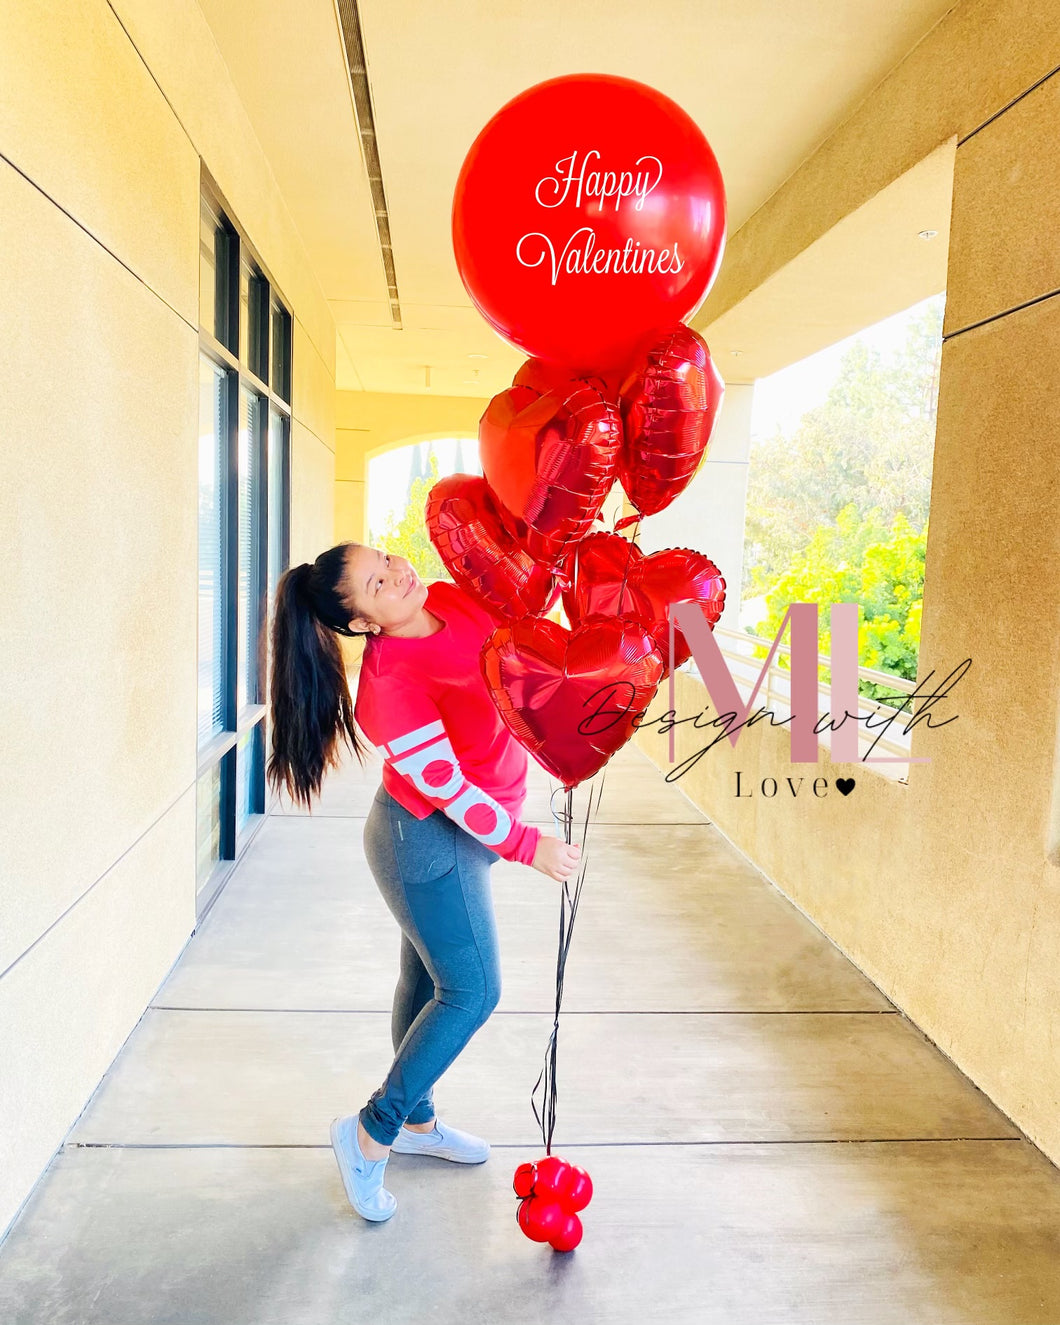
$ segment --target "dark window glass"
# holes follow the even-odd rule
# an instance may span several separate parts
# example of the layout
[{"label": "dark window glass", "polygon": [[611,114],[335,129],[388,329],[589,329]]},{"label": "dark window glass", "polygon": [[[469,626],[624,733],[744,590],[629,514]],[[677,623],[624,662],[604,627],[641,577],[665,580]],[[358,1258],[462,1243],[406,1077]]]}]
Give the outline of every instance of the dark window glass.
[{"label": "dark window glass", "polygon": [[265,515],[262,505],[265,403],[258,394],[243,386],[240,393],[238,476],[239,491],[238,512],[238,570],[237,611],[238,621],[237,712],[241,713],[246,706],[260,703],[259,635],[263,619],[265,578],[262,564],[265,547],[262,535]]},{"label": "dark window glass", "polygon": [[291,364],[292,326],[291,317],[280,303],[274,299],[272,305],[272,389],[284,401],[289,404],[291,397]]},{"label": "dark window glass", "polygon": [[200,325],[234,354],[237,344],[235,273],[238,251],[238,238],[221,214],[203,196],[200,211]]},{"label": "dark window glass", "polygon": [[281,573],[287,566],[289,558],[289,530],[288,526],[290,453],[289,446],[289,418],[273,407],[270,411],[268,457],[268,518],[269,538],[268,561],[268,609],[271,613],[277,584]]},{"label": "dark window glass", "polygon": [[200,229],[200,341],[198,739],[201,769],[196,788],[198,885],[201,907],[207,906],[224,874],[219,867],[236,857],[266,806],[264,773],[268,715],[255,710],[267,700],[267,641],[277,581],[289,561],[290,429],[292,319],[230,219],[204,193]]},{"label": "dark window glass", "polygon": [[269,356],[269,320],[270,294],[268,282],[251,262],[244,258],[241,264],[240,277],[240,315],[239,356],[253,374],[266,384],[269,380],[268,360]]},{"label": "dark window glass", "polygon": [[263,724],[259,722],[240,737],[236,750],[236,822],[237,844],[252,815],[264,813],[263,779],[261,775],[263,743]]},{"label": "dark window glass", "polygon": [[200,403],[198,505],[198,741],[201,746],[223,730],[225,511],[227,460],[227,374],[204,355],[200,360]]},{"label": "dark window glass", "polygon": [[198,779],[196,790],[197,838],[197,888],[201,890],[221,858],[221,769],[219,763],[214,765]]}]

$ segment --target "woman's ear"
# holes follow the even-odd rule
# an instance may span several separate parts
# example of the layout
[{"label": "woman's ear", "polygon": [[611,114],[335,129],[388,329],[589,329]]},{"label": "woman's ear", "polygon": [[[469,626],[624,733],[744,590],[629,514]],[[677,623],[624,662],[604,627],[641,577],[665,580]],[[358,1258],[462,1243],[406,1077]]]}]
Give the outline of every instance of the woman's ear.
[{"label": "woman's ear", "polygon": [[378,634],[381,628],[378,624],[369,622],[364,618],[359,616],[350,620],[348,624],[350,630],[359,633]]}]

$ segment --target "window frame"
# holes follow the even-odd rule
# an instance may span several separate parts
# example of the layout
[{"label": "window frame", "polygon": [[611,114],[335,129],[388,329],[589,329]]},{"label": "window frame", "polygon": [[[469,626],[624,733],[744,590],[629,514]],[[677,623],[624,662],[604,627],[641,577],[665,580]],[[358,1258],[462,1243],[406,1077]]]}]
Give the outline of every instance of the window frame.
[{"label": "window frame", "polygon": [[[272,608],[269,596],[269,575],[274,539],[278,539],[278,575],[290,565],[293,342],[294,316],[288,303],[204,165],[201,176],[200,209],[208,207],[228,237],[224,255],[225,268],[215,276],[215,301],[211,327],[203,326],[202,279],[200,274],[199,361],[208,360],[224,373],[226,452],[220,467],[224,482],[219,591],[222,597],[221,666],[222,677],[221,730],[197,748],[196,797],[196,911],[201,921],[276,802],[265,782],[269,671],[268,639]],[[256,555],[249,575],[257,693],[238,711],[240,632],[239,587],[240,409],[244,388],[258,397],[258,436],[248,443],[259,448],[249,507]],[[209,872],[199,878],[202,815],[199,800],[201,782],[217,768],[219,777],[219,837],[217,855]],[[269,317],[266,328],[258,324],[258,339],[242,327],[241,281],[245,263],[261,281],[256,298]],[[249,732],[251,812],[242,827],[237,825],[237,748]],[[273,469],[272,416],[279,415],[280,465]],[[269,481],[279,473],[283,499],[276,511]],[[216,311],[220,302],[228,344],[218,339]],[[286,351],[278,375],[274,359],[279,347]],[[248,358],[241,358],[240,345],[245,340]],[[251,367],[250,354],[256,346],[258,359]],[[278,338],[273,319],[281,322]],[[264,378],[254,368],[264,368]]]}]

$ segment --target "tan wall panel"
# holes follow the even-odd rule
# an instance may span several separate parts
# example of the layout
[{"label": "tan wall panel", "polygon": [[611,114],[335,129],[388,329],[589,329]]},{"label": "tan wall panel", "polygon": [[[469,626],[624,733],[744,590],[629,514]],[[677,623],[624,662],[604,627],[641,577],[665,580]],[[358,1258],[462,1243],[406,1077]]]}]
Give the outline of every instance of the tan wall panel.
[{"label": "tan wall panel", "polygon": [[[969,656],[973,664],[933,720],[949,725],[914,729],[913,755],[932,762],[911,767],[908,787],[892,782],[863,765],[832,766],[824,749],[818,766],[791,764],[788,730],[759,724],[740,737],[736,752],[723,740],[678,781],[726,834],[1054,1159],[1060,1158],[1060,1063],[1052,1049],[1060,1033],[1060,872],[1047,858],[1054,751],[1060,713],[1060,576],[1042,571],[1060,566],[1060,451],[1052,444],[1056,362],[1060,362],[1060,299],[1054,299],[964,334],[947,343],[943,364],[919,675],[939,684]],[[735,799],[735,770],[752,788],[764,777],[855,775],[858,787],[847,800]],[[711,702],[698,679],[678,673],[677,714],[698,714]],[[677,763],[707,745],[717,731],[676,729]],[[645,729],[635,739],[668,772],[667,738]],[[650,713],[667,708],[665,682]]]},{"label": "tan wall panel", "polygon": [[292,566],[309,561],[334,544],[335,496],[335,459],[333,454],[318,438],[296,419],[292,431],[292,499],[290,561]]},{"label": "tan wall panel", "polygon": [[0,1235],[6,1227],[176,959],[194,923],[194,791],[190,789],[175,806],[25,958],[0,981],[0,1059],[4,1066],[4,1088],[0,1095]]},{"label": "tan wall panel", "polygon": [[479,421],[488,403],[488,399],[341,391],[336,395],[336,426],[341,430],[366,430],[362,448],[365,452],[424,437],[442,437],[460,435],[477,438]]},{"label": "tan wall panel", "polygon": [[[707,337],[711,353],[728,381],[750,382],[769,375],[945,289],[956,144],[955,136],[843,219],[708,327]],[[930,230],[935,235],[927,241],[919,236]]]},{"label": "tan wall panel", "polygon": [[0,725],[5,733],[3,808],[5,876],[0,923],[0,969],[20,952],[186,790],[195,777],[196,642],[197,336],[170,308],[8,166],[0,167],[0,248],[5,253],[4,322],[20,330],[2,339],[6,443],[0,450],[0,514],[5,572],[0,628],[5,641],[0,689]]},{"label": "tan wall panel", "polygon": [[198,164],[195,151],[104,0],[41,0],[0,6],[0,48],[3,52],[3,95],[0,99],[0,151],[118,256],[192,324],[198,319]]},{"label": "tan wall panel", "polygon": [[708,326],[858,207],[954,135],[965,136],[1060,64],[1060,0],[962,0],[945,16],[848,119],[730,239],[717,282],[695,320],[696,327]]},{"label": "tan wall panel", "polygon": [[293,334],[293,366],[292,399],[294,416],[313,433],[332,452],[335,448],[335,396],[333,367],[330,369],[307,334],[300,320],[295,318]]},{"label": "tan wall panel", "polygon": [[[1055,1159],[1060,1160],[1060,1063],[1053,1048],[1060,1031],[1060,968],[1054,959],[1060,939],[1060,871],[1046,863],[1056,735],[1060,716],[1060,453],[1055,444],[1056,365],[1060,361],[1060,299],[1054,298],[955,337],[944,348],[925,589],[923,647],[928,658],[974,659],[961,687],[960,720],[947,729],[952,758],[925,767],[918,792],[926,804],[925,846],[938,883],[929,913],[951,929],[942,954],[922,953],[925,1015],[973,1079]],[[1024,242],[1037,247],[1040,238],[1029,233]]]},{"label": "tan wall panel", "polygon": [[370,430],[364,429],[336,428],[336,481],[365,482],[367,477],[367,459],[366,452]]},{"label": "tan wall panel", "polygon": [[[368,462],[370,453],[417,440],[458,436],[474,439],[477,447],[478,423],[489,401],[469,398],[340,391],[336,395],[336,477],[340,482],[336,495],[336,511],[347,526],[364,530],[356,537],[367,537]],[[361,495],[356,497],[354,483],[361,484]]]},{"label": "tan wall panel", "polygon": [[70,5],[9,5],[0,16],[5,72],[0,147],[39,187],[0,163],[0,242],[6,277],[0,299],[5,323],[18,331],[0,340],[7,442],[0,459],[0,526],[7,579],[0,614],[0,721],[7,736],[0,806],[4,888],[0,894],[0,970],[22,956],[0,982],[0,1050],[14,1110],[0,1121],[0,1228],[16,1209],[157,986],[194,923],[195,859],[199,153],[297,319],[292,475],[294,553],[329,545],[333,524],[334,324],[295,228],[195,0],[76,0]]},{"label": "tan wall panel", "polygon": [[134,43],[162,87],[196,150],[212,174],[284,296],[288,300],[334,379],[335,353],[335,325],[299,235],[202,12],[193,0],[112,0]]},{"label": "tan wall panel", "polygon": [[1057,137],[1060,124],[1060,77],[1054,76],[961,146],[956,161],[951,238],[953,253],[947,292],[946,332],[955,331],[1060,289],[1060,246],[1054,240],[1060,229],[1060,190],[1057,186]]},{"label": "tan wall panel", "polygon": [[366,485],[363,481],[336,480],[335,489],[335,541],[364,541],[367,537]]}]

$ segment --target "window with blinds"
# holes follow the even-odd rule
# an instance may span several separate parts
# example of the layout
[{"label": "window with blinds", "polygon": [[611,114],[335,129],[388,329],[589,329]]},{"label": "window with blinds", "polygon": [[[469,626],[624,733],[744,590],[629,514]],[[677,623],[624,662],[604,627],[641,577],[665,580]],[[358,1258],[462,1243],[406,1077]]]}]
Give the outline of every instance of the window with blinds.
[{"label": "window with blinds", "polygon": [[266,270],[212,186],[204,179],[200,223],[200,404],[198,510],[198,692],[197,867],[200,911],[208,904],[264,815],[268,633],[276,585],[289,560],[292,317]]},{"label": "window with blinds", "polygon": [[225,450],[224,439],[227,433],[227,396],[225,371],[203,356],[200,360],[200,404],[198,518],[198,740],[200,750],[224,729],[223,696],[223,623]]}]

